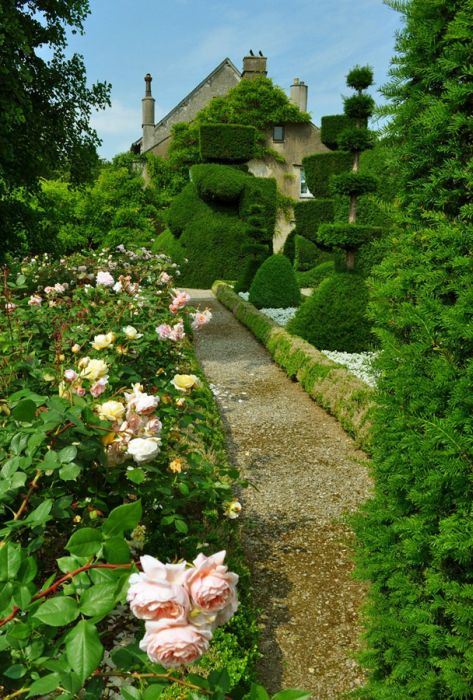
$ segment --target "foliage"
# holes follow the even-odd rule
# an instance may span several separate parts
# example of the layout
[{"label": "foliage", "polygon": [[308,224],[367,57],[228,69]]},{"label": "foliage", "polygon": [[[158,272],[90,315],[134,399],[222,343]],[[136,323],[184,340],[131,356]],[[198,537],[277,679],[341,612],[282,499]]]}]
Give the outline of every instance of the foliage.
[{"label": "foliage", "polygon": [[282,253],[290,260],[291,264],[294,264],[296,250],[295,252],[295,237],[297,233],[296,228],[290,231],[285,240]]},{"label": "foliage", "polygon": [[315,266],[320,259],[321,251],[313,242],[306,238],[297,234],[295,235],[295,250],[294,269],[297,271],[306,271]]},{"label": "foliage", "polygon": [[373,98],[367,94],[356,94],[344,99],[344,111],[346,116],[360,122],[365,122],[373,113],[375,106]]},{"label": "foliage", "polygon": [[257,220],[257,225],[263,227],[265,231],[264,236],[266,242],[271,243],[273,238],[278,207],[278,194],[276,182],[275,178],[249,177],[246,181],[239,204],[239,217],[250,224],[255,222],[251,220],[255,215],[255,207],[258,207]]},{"label": "foliage", "polygon": [[364,174],[357,172],[348,172],[332,176],[330,184],[330,188],[333,194],[336,194],[350,196],[361,196],[376,191],[377,187],[377,179],[368,174]]},{"label": "foliage", "polygon": [[234,204],[239,201],[245,185],[246,180],[249,176],[230,166],[221,164],[215,164],[201,164],[192,166],[191,171],[191,177],[200,198],[207,202],[211,203],[216,201],[226,204]]},{"label": "foliage", "polygon": [[256,131],[253,126],[244,126],[240,124],[202,124],[199,129],[200,156],[203,161],[218,161],[224,163],[243,163],[251,159],[253,156],[255,145],[255,137]]},{"label": "foliage", "polygon": [[155,240],[152,245],[152,251],[155,253],[160,253],[166,255],[180,266],[184,263],[185,252],[179,240],[173,236],[172,232],[168,229],[165,229]]},{"label": "foliage", "polygon": [[256,273],[249,291],[249,301],[258,308],[286,308],[299,306],[300,302],[300,293],[293,267],[285,255],[277,254],[269,257],[261,266]]},{"label": "foliage", "polygon": [[338,135],[338,144],[341,149],[345,151],[355,152],[358,151],[364,151],[373,148],[374,144],[374,134],[366,128],[353,127],[351,128],[346,128]]},{"label": "foliage", "polygon": [[352,164],[352,154],[339,151],[339,152],[314,154],[303,158],[303,164],[306,180],[310,191],[315,198],[329,198],[331,194],[329,187],[330,176],[350,169]]},{"label": "foliage", "polygon": [[294,208],[294,213],[296,224],[297,233],[314,242],[316,241],[316,233],[319,226],[322,223],[333,221],[334,215],[333,199],[321,199],[317,198],[307,201],[297,202]]},{"label": "foliage", "polygon": [[413,213],[429,210],[445,213],[449,217],[459,215],[469,222],[473,217],[471,202],[473,141],[471,137],[471,103],[473,87],[470,77],[470,70],[473,39],[470,0],[456,0],[452,2],[438,0],[428,3],[412,0],[407,4],[387,2],[403,14],[405,26],[398,34],[396,44],[397,55],[390,70],[391,80],[380,90],[389,101],[381,110],[380,114],[393,115],[385,130],[390,142],[396,148],[396,161],[402,204]]},{"label": "foliage", "polygon": [[322,143],[332,150],[336,150],[340,147],[343,151],[344,149],[339,143],[339,136],[341,132],[352,126],[355,126],[355,121],[343,114],[335,115],[323,116],[321,119],[321,130],[320,135]]},{"label": "foliage", "polygon": [[188,173],[186,169],[178,169],[167,159],[166,159],[148,152],[145,156],[146,171],[145,176],[147,185],[153,192],[155,205],[159,210],[167,208],[173,200],[182,190],[188,182]]},{"label": "foliage", "polygon": [[314,267],[304,272],[296,272],[296,278],[300,288],[316,288],[320,283],[324,279],[333,273],[334,269],[334,260],[326,260],[318,264]]},{"label": "foliage", "polygon": [[373,69],[369,66],[361,66],[357,65],[349,71],[346,77],[346,82],[347,86],[359,91],[365,90],[373,84]]},{"label": "foliage", "polygon": [[318,244],[327,250],[331,250],[337,247],[343,248],[344,250],[357,249],[362,245],[377,236],[381,235],[382,229],[368,225],[343,223],[337,223],[333,224],[322,224],[318,230]]},{"label": "foliage", "polygon": [[190,219],[197,216],[206,214],[211,211],[209,206],[199,198],[194,182],[189,182],[175,198],[167,212],[166,216],[169,228],[175,237],[179,238]]},{"label": "foliage", "polygon": [[297,313],[287,326],[288,331],[303,338],[321,350],[333,350],[351,352],[365,351],[374,345],[374,338],[371,333],[371,325],[366,315],[366,307],[368,299],[368,291],[365,280],[357,274],[345,272],[343,273],[334,273],[322,281],[310,297],[304,301]]}]

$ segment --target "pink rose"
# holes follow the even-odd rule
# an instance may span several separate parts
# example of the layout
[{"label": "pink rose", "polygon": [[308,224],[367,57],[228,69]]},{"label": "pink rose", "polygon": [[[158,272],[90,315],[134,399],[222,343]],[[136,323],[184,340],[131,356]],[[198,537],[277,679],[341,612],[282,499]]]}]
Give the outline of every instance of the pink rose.
[{"label": "pink rose", "polygon": [[79,386],[75,388],[74,389],[74,393],[79,396],[82,397],[84,396],[86,392],[84,387],[80,386]]},{"label": "pink rose", "polygon": [[184,326],[182,320],[174,325],[169,335],[169,339],[174,341],[178,341],[183,339],[185,337]]},{"label": "pink rose", "polygon": [[186,571],[185,573],[186,563],[174,565],[169,563],[165,565],[153,557],[146,555],[140,558],[143,573],[132,574],[129,579],[130,586],[128,591],[127,598],[132,612],[138,619],[153,620],[158,620],[166,618],[168,622],[172,620],[181,624],[186,624],[188,614],[190,610],[190,601],[185,585]]},{"label": "pink rose", "polygon": [[68,369],[64,371],[64,377],[66,381],[71,382],[75,381],[78,378],[78,374],[72,369]]},{"label": "pink rose", "polygon": [[17,307],[17,305],[16,304],[12,302],[9,302],[5,304],[5,312],[8,314],[12,313]]},{"label": "pink rose", "polygon": [[164,271],[162,271],[158,279],[158,282],[162,284],[168,284],[172,279],[172,278],[169,274]]},{"label": "pink rose", "polygon": [[92,396],[96,398],[102,394],[105,391],[108,380],[106,377],[103,377],[96,381],[90,389],[90,392]]},{"label": "pink rose", "polygon": [[41,305],[43,300],[42,300],[41,296],[37,295],[31,295],[28,302],[28,305],[33,306],[37,305],[37,306]]},{"label": "pink rose", "polygon": [[147,653],[152,662],[161,664],[164,668],[169,668],[189,664],[199,659],[208,649],[212,633],[209,627],[196,627],[190,624],[177,624],[170,620],[145,622],[146,633],[140,644],[140,648]]},{"label": "pink rose", "polygon": [[98,271],[96,278],[96,285],[101,285],[107,287],[112,287],[115,283],[113,276],[107,271]]},{"label": "pink rose", "polygon": [[162,324],[156,328],[156,332],[157,332],[161,340],[165,340],[165,339],[169,338],[170,335],[172,330],[171,326],[168,324]]},{"label": "pink rose", "polygon": [[235,574],[228,571],[228,567],[223,564],[226,552],[222,551],[208,557],[200,553],[193,563],[195,568],[187,572],[187,584],[191,599],[195,606],[206,613],[219,613],[215,624],[222,624],[228,620],[238,608],[238,603],[236,591],[236,587],[239,577]]}]

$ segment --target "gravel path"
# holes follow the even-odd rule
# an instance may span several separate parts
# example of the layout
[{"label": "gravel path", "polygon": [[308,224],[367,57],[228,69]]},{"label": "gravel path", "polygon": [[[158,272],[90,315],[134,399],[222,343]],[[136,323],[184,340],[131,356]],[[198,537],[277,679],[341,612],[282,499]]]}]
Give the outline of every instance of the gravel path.
[{"label": "gravel path", "polygon": [[252,571],[255,603],[260,610],[261,646],[260,678],[272,693],[287,687],[297,687],[311,691],[316,700],[332,699],[364,682],[362,674],[353,659],[359,636],[357,613],[364,589],[351,578],[351,533],[344,520],[368,495],[370,488],[365,455],[357,449],[336,421],[315,404],[297,383],[293,383],[273,362],[267,352],[235,318],[206,290],[189,290],[194,304],[210,307],[214,316],[212,322],[196,335],[197,355],[208,379],[215,387],[226,430],[230,456],[256,488],[248,488],[242,496],[242,530],[245,552]]}]

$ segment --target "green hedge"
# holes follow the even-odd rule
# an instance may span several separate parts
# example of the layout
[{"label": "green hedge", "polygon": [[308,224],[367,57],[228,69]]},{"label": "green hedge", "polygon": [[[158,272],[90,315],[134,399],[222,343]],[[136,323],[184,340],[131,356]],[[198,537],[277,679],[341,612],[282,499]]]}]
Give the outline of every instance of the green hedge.
[{"label": "green hedge", "polygon": [[169,228],[175,237],[179,237],[191,218],[205,213],[211,211],[209,207],[199,197],[194,183],[190,182],[184,188],[175,198],[168,210],[166,217]]},{"label": "green hedge", "polygon": [[319,260],[321,251],[313,242],[302,236],[296,234],[295,239],[295,255],[293,267],[297,271],[306,271],[314,267]]},{"label": "green hedge", "polygon": [[239,215],[242,219],[251,223],[248,218],[252,216],[253,209],[255,205],[261,206],[260,217],[264,224],[267,236],[266,241],[271,242],[274,234],[277,212],[277,184],[274,178],[247,177],[239,204]]},{"label": "green hedge", "polygon": [[367,316],[368,290],[364,278],[354,273],[345,272],[334,274],[323,280],[311,296],[304,301],[294,318],[288,323],[287,330],[291,333],[298,335],[322,350],[330,350],[350,352],[360,352],[370,350],[375,346],[375,339],[371,332],[371,324]]},{"label": "green hedge", "polygon": [[245,256],[244,249],[249,242],[247,225],[236,217],[211,210],[210,212],[193,218],[187,225],[182,234],[180,239],[189,262],[183,266],[179,284],[199,288],[210,288],[215,279],[221,278],[228,279],[237,279],[240,273]]},{"label": "green hedge", "polygon": [[294,211],[297,233],[314,242],[316,241],[316,233],[318,228],[321,223],[330,222],[334,220],[334,204],[332,199],[313,199],[308,201],[298,202],[294,207]]},{"label": "green hedge", "polygon": [[333,150],[338,150],[339,146],[338,140],[341,133],[348,128],[356,125],[355,120],[350,118],[343,114],[337,115],[323,116],[321,119],[321,140],[324,145]]},{"label": "green hedge", "polygon": [[218,164],[198,164],[191,167],[191,177],[199,196],[208,203],[219,202],[226,204],[234,204],[238,202],[245,186],[248,176],[239,170],[229,166]]},{"label": "green hedge", "polygon": [[353,158],[352,154],[348,152],[339,151],[337,152],[315,154],[305,157],[302,162],[308,187],[313,196],[317,198],[329,198],[331,194],[329,187],[329,181],[331,176],[351,169]]},{"label": "green hedge", "polygon": [[335,269],[335,265],[333,260],[327,260],[320,263],[311,269],[304,272],[296,272],[296,278],[300,288],[316,288],[322,280],[331,275]]},{"label": "green hedge", "polygon": [[358,172],[348,172],[337,174],[332,176],[330,182],[330,189],[332,193],[342,195],[351,196],[355,195],[360,196],[376,191],[377,187],[377,179],[370,175]]},{"label": "green hedge", "polygon": [[367,242],[372,238],[381,235],[383,231],[381,228],[366,225],[343,223],[337,223],[333,224],[322,224],[319,228],[317,234],[317,240],[320,246],[330,250],[334,247],[340,247],[346,249],[355,249]]},{"label": "green hedge", "polygon": [[338,143],[340,148],[345,151],[356,152],[368,150],[374,147],[375,140],[375,136],[373,132],[366,128],[360,127],[351,127],[343,130],[338,136]]},{"label": "green hedge", "polygon": [[166,255],[179,265],[183,264],[185,256],[185,251],[178,239],[173,236],[172,232],[168,228],[157,237],[152,245],[152,251],[155,253],[162,253]]},{"label": "green hedge", "polygon": [[200,154],[203,161],[216,161],[228,163],[242,163],[249,160],[253,157],[255,149],[256,129],[251,126],[245,126],[237,124],[206,124],[200,126],[199,132]]},{"label": "green hedge", "polygon": [[294,270],[289,260],[285,255],[275,254],[266,259],[256,273],[249,291],[249,301],[258,308],[280,308],[297,307],[300,303],[301,297]]},{"label": "green hedge", "polygon": [[295,258],[295,237],[297,233],[296,229],[292,229],[287,236],[284,244],[282,252],[289,260],[293,265]]},{"label": "green hedge", "polygon": [[290,377],[298,380],[305,391],[319,404],[336,418],[347,432],[354,437],[358,444],[365,449],[370,448],[370,423],[369,418],[372,407],[373,391],[370,387],[343,368],[330,360],[310,344],[298,337],[291,336],[286,330],[280,327],[250,304],[244,301],[224,283],[216,282],[213,287],[213,291],[218,300],[231,310],[237,319],[249,328],[266,347],[276,362],[284,369]]}]

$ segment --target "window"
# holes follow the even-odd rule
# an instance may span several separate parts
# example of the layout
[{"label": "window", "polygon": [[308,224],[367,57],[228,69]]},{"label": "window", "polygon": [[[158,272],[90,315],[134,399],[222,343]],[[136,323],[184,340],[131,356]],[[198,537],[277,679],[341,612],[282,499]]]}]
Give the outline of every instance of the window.
[{"label": "window", "polygon": [[273,129],[273,141],[276,142],[284,142],[285,136],[285,130],[284,126],[274,126]]},{"label": "window", "polygon": [[306,198],[312,198],[313,196],[309,190],[306,182],[305,173],[304,169],[301,166],[300,171],[300,196]]}]

